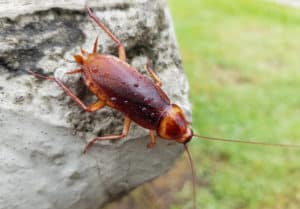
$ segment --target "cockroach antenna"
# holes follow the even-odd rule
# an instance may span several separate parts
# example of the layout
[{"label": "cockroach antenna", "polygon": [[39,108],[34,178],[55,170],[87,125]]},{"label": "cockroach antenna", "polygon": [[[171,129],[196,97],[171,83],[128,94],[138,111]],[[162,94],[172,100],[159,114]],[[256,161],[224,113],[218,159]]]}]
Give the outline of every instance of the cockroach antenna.
[{"label": "cockroach antenna", "polygon": [[193,195],[193,209],[196,209],[196,180],[195,169],[193,163],[193,162],[190,151],[189,150],[187,144],[183,144],[184,147],[188,157],[190,165],[192,177],[192,181]]},{"label": "cockroach antenna", "polygon": [[248,141],[240,139],[230,139],[214,137],[206,136],[197,134],[193,134],[193,136],[204,139],[205,140],[211,141],[228,142],[232,142],[244,144],[260,145],[264,146],[281,147],[288,148],[292,148],[299,149],[300,147],[300,145],[284,144],[271,143],[263,142],[258,142],[253,140]]}]

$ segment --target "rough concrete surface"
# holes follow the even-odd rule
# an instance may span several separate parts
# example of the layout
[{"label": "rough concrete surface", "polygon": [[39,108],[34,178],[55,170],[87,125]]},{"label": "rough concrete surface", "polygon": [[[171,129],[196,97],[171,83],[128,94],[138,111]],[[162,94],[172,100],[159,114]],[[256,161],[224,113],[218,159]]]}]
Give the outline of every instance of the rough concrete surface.
[{"label": "rough concrete surface", "polygon": [[[97,209],[105,203],[129,191],[140,184],[164,173],[173,163],[182,150],[182,145],[158,139],[157,144],[153,149],[147,149],[146,145],[149,141],[148,131],[133,124],[126,139],[116,142],[105,141],[94,146],[84,155],[80,153],[87,141],[98,135],[106,135],[121,132],[123,119],[122,114],[107,107],[94,113],[85,113],[54,83],[46,80],[40,80],[26,73],[24,69],[28,68],[49,75],[54,75],[65,82],[81,98],[87,103],[95,102],[95,97],[89,92],[78,75],[67,75],[63,73],[76,68],[72,55],[80,52],[80,47],[90,51],[95,38],[99,35],[99,52],[116,55],[117,49],[115,45],[87,16],[83,8],[84,2],[76,0],[50,1],[17,0],[15,1],[0,1],[0,200],[0,209],[28,209],[32,208],[47,209]],[[188,85],[182,69],[170,15],[166,2],[157,0],[102,0],[89,3],[99,17],[119,38],[126,48],[129,63],[145,74],[145,68],[147,57],[153,61],[153,67],[163,82],[163,87],[173,102],[178,104],[183,108],[190,120],[190,108],[187,97]]]}]

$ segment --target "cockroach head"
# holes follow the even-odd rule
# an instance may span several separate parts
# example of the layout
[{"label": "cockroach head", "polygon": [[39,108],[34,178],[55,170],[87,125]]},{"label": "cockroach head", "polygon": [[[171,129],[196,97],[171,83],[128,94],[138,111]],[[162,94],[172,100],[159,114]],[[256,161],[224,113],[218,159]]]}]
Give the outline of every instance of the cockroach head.
[{"label": "cockroach head", "polygon": [[185,118],[184,114],[182,110],[178,105],[174,104],[172,104],[170,108],[165,112],[160,121],[160,122],[159,126],[157,130],[157,134],[162,138],[170,140],[176,140],[177,142],[185,144],[190,141],[193,136],[193,132],[191,128],[188,127],[188,123]]}]

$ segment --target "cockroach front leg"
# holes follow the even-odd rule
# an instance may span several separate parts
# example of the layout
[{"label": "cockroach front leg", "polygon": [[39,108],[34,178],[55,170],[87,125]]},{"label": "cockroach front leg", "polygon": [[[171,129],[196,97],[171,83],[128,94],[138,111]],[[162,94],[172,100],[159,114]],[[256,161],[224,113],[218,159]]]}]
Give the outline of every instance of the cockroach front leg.
[{"label": "cockroach front leg", "polygon": [[150,133],[150,142],[151,143],[147,144],[147,148],[149,148],[149,149],[153,147],[156,143],[155,136],[155,131],[151,130],[150,129],[149,135]]},{"label": "cockroach front leg", "polygon": [[149,60],[146,66],[146,68],[148,72],[153,79],[156,83],[155,84],[159,87],[163,86],[162,85],[162,83],[159,78],[155,73],[151,67],[150,68],[150,63]]},{"label": "cockroach front leg", "polygon": [[[68,87],[64,85],[61,81],[54,77],[46,76],[36,73],[35,73],[30,70],[25,70],[29,73],[35,76],[36,77],[53,81],[57,83],[66,93],[67,94],[82,108],[86,111],[91,112],[93,112],[105,106],[105,102],[104,102],[100,100],[88,106],[87,105],[83,103],[83,101],[74,94]],[[71,74],[76,73],[81,69],[77,69],[70,72]]]},{"label": "cockroach front leg", "polygon": [[83,151],[83,153],[86,153],[89,148],[98,141],[109,140],[114,140],[121,139],[127,136],[130,126],[131,122],[131,119],[127,117],[125,117],[124,122],[123,130],[121,134],[117,135],[111,135],[107,136],[97,137],[91,141],[89,142],[88,143],[85,147]]}]

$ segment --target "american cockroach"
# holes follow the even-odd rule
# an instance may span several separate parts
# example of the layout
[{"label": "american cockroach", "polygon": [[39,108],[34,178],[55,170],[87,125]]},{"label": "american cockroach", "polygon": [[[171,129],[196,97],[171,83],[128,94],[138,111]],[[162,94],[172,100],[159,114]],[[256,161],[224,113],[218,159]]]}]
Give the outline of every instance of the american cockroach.
[{"label": "american cockroach", "polygon": [[96,141],[122,139],[127,135],[132,121],[149,130],[150,138],[150,143],[146,146],[151,149],[155,144],[155,135],[167,140],[174,140],[180,143],[185,144],[190,141],[193,136],[193,131],[188,125],[182,110],[178,105],[171,103],[169,98],[161,88],[162,84],[148,63],[146,68],[155,83],[140,73],[126,62],[126,53],[122,44],[115,36],[96,16],[87,5],[85,7],[88,14],[109,36],[118,46],[118,58],[111,55],[101,54],[97,53],[98,38],[95,40],[92,53],[88,53],[81,48],[81,54],[74,55],[75,60],[80,66],[79,68],[69,72],[66,74],[72,74],[81,73],[84,81],[86,85],[92,93],[96,95],[99,100],[93,104],[89,105],[84,104],[71,90],[55,77],[47,77],[28,70],[29,72],[37,77],[54,81],[80,106],[86,111],[91,112],[97,111],[105,106],[109,106],[125,114],[123,130],[120,135],[114,135],[97,137],[88,143],[84,149],[84,154]]},{"label": "american cockroach", "polygon": [[83,151],[84,154],[97,141],[122,139],[127,135],[132,121],[133,121],[144,128],[149,130],[150,140],[146,147],[151,148],[155,145],[156,136],[166,140],[172,140],[182,144],[187,152],[192,171],[193,181],[193,196],[194,208],[196,208],[195,197],[195,175],[192,160],[187,144],[194,136],[210,140],[255,144],[271,146],[288,147],[298,147],[300,146],[281,144],[271,144],[267,143],[209,137],[195,134],[189,125],[182,110],[178,105],[171,103],[169,98],[161,88],[162,84],[157,76],[148,63],[146,67],[147,71],[154,81],[152,81],[140,73],[126,62],[126,54],[125,49],[122,44],[118,39],[96,16],[86,4],[85,8],[90,18],[92,18],[99,27],[106,32],[109,37],[117,44],[118,50],[118,57],[97,53],[98,38],[94,41],[92,54],[81,49],[81,54],[74,55],[75,61],[79,64],[79,68],[66,73],[73,74],[81,73],[83,79],[85,84],[93,94],[97,96],[98,101],[90,105],[85,104],[66,86],[58,79],[54,77],[49,77],[27,70],[31,74],[39,78],[46,79],[56,82],[76,103],[86,111],[91,112],[97,111],[105,106],[108,106],[121,112],[125,115],[123,129],[122,133],[117,135],[99,136],[88,142]]}]

